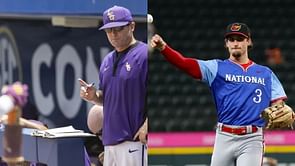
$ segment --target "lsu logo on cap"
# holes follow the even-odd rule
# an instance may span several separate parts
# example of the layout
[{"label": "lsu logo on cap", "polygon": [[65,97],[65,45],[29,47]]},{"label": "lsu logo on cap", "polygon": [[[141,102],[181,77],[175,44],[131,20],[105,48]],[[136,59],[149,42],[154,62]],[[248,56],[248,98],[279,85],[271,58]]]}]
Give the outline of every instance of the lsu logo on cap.
[{"label": "lsu logo on cap", "polygon": [[114,15],[112,10],[108,10],[107,15],[109,19],[109,20],[114,21],[115,19],[115,15]]},{"label": "lsu logo on cap", "polygon": [[239,31],[241,29],[241,25],[239,24],[233,24],[230,29],[232,30],[230,31]]}]

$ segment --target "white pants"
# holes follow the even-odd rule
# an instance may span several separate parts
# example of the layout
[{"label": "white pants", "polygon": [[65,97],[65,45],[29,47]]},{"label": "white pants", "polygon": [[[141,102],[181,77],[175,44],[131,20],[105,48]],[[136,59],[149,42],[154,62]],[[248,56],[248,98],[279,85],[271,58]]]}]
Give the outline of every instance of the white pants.
[{"label": "white pants", "polygon": [[[219,126],[216,131],[216,136],[213,153],[210,166],[262,166],[262,159],[264,151],[264,144],[263,133],[262,128],[259,127],[257,132],[243,135],[236,135],[224,132],[221,131]],[[235,125],[230,127],[236,127]]]},{"label": "white pants", "polygon": [[105,146],[104,149],[104,166],[147,166],[147,146],[143,144],[140,142],[135,142],[125,141],[125,142],[115,145]]}]

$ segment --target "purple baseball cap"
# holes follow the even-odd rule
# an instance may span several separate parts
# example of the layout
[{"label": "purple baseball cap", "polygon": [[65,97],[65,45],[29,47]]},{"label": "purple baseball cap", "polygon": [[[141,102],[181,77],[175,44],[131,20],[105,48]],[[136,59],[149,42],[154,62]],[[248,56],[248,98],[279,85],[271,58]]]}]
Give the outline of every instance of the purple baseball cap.
[{"label": "purple baseball cap", "polygon": [[103,26],[98,29],[101,30],[109,28],[124,26],[128,24],[128,23],[133,21],[132,15],[130,11],[126,8],[119,6],[114,6],[106,10],[103,14]]}]

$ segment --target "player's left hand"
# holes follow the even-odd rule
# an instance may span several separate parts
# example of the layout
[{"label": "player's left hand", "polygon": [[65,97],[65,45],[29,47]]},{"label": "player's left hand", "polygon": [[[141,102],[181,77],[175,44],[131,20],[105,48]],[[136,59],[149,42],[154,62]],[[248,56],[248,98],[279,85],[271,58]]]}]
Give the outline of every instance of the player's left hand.
[{"label": "player's left hand", "polygon": [[295,114],[292,109],[292,108],[287,105],[283,102],[278,102],[280,103],[276,103],[271,106],[266,108],[261,114],[261,117],[266,120],[266,129],[279,129],[287,127],[291,127],[292,129],[292,126],[295,120]]},{"label": "player's left hand", "polygon": [[133,139],[133,140],[137,140],[135,139],[139,138],[139,141],[144,144],[148,143],[147,142],[147,135],[148,127],[147,123],[148,125],[148,120],[146,119],[144,123],[139,129],[135,135]]}]

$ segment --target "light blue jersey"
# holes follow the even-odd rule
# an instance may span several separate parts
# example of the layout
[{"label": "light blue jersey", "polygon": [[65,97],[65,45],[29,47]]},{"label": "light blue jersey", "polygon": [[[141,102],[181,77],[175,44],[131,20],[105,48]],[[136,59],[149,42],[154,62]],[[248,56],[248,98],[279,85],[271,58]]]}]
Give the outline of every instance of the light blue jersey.
[{"label": "light blue jersey", "polygon": [[203,81],[209,84],[210,87],[215,100],[218,117],[218,122],[225,124],[241,126],[252,125],[263,127],[265,122],[259,115],[264,109],[270,105],[271,101],[286,98],[286,95],[282,86],[275,74],[267,67],[254,63],[248,66],[246,70],[240,65],[229,60],[224,60],[224,61],[215,59],[206,61],[201,60],[197,60],[201,70]]}]

